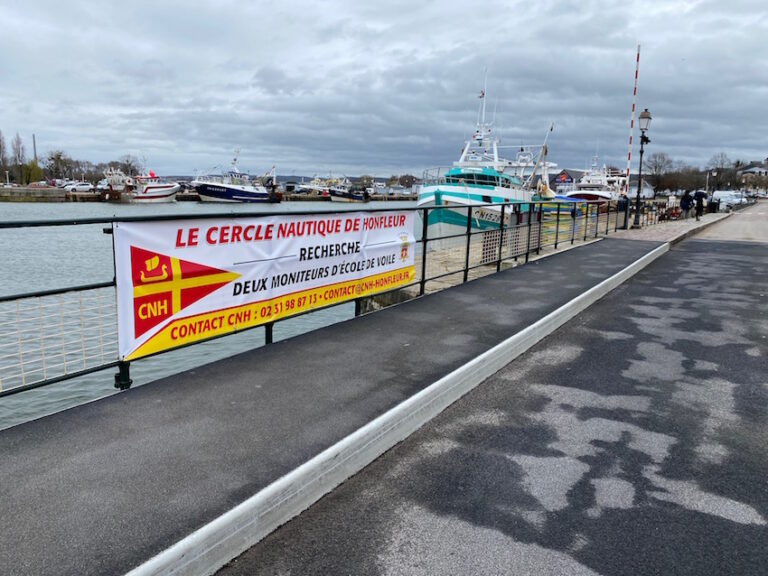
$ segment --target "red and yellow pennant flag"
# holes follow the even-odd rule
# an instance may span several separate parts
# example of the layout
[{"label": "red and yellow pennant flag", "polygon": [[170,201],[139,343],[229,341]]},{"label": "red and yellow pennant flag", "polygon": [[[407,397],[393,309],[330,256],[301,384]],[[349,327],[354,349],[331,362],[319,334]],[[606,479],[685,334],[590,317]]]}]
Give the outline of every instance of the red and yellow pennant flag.
[{"label": "red and yellow pennant flag", "polygon": [[224,285],[240,277],[238,273],[230,272],[131,246],[130,248],[133,291],[134,338],[137,338],[162,322]]}]

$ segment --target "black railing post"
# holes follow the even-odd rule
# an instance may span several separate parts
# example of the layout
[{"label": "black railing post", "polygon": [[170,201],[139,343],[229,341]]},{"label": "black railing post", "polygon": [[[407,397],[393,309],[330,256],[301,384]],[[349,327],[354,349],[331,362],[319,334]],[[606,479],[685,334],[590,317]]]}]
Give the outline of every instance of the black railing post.
[{"label": "black railing post", "polygon": [[599,233],[599,220],[600,208],[600,204],[596,204],[596,210],[595,219],[596,217],[595,226],[595,236],[593,237],[597,238]]},{"label": "black railing post", "polygon": [[472,207],[468,205],[467,213],[466,236],[467,236],[466,243],[465,263],[464,267],[463,282],[467,282],[468,280],[469,259],[470,255],[471,235],[471,221]]},{"label": "black railing post", "polygon": [[543,212],[543,204],[537,204],[534,208],[538,208],[537,222],[538,226],[537,243],[537,255],[540,254],[542,237]]},{"label": "black railing post", "polygon": [[265,331],[265,344],[272,344],[273,342],[273,330],[274,322],[269,322],[264,325]]},{"label": "black railing post", "polygon": [[588,234],[589,217],[590,209],[590,204],[586,201],[586,206],[584,222],[584,242],[586,242]]},{"label": "black railing post", "polygon": [[561,205],[558,201],[557,207],[556,222],[556,230],[554,248],[556,250],[558,245],[559,233],[560,215]]},{"label": "black railing post", "polygon": [[129,362],[119,361],[118,368],[119,372],[114,375],[114,387],[120,390],[125,390],[131,387],[132,381],[130,377]]},{"label": "black railing post", "polygon": [[362,299],[358,298],[357,297],[354,301],[355,307],[355,311],[354,313],[355,317],[360,316],[362,308]]},{"label": "black railing post", "polygon": [[575,237],[577,218],[578,203],[572,205],[571,212],[571,244],[573,245],[575,241]]},{"label": "black railing post", "polygon": [[421,277],[419,295],[423,296],[425,292],[426,276],[427,251],[428,219],[428,209],[424,207],[423,212],[422,235],[422,252],[421,273]]},{"label": "black railing post", "polygon": [[528,263],[529,259],[530,248],[531,236],[532,218],[533,214],[533,207],[534,209],[533,203],[529,203],[528,216],[527,238],[525,258],[525,263]]},{"label": "black railing post", "polygon": [[606,205],[607,206],[606,215],[606,233],[605,231],[606,237],[609,233],[610,215],[610,209],[611,205],[609,200]]},{"label": "black railing post", "polygon": [[623,229],[627,230],[629,227],[630,203],[628,199],[625,205],[624,218],[624,224]]},{"label": "black railing post", "polygon": [[504,235],[505,215],[505,211],[506,205],[502,203],[501,209],[500,232],[500,237],[497,262],[496,271],[499,272],[501,268],[502,257],[503,251]]}]

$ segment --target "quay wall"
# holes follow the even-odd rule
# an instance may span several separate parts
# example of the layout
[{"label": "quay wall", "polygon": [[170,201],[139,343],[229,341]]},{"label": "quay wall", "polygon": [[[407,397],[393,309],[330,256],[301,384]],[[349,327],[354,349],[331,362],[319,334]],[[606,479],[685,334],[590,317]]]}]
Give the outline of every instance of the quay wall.
[{"label": "quay wall", "polygon": [[19,187],[17,188],[0,188],[0,201],[7,202],[64,202],[68,200],[66,190],[55,188],[29,188]]},{"label": "quay wall", "polygon": [[[86,192],[76,193],[69,192],[65,189],[53,188],[33,188],[20,187],[16,188],[0,188],[0,202],[68,202],[101,201],[98,194]],[[284,194],[284,201],[330,201],[328,197],[305,194],[289,194]],[[415,195],[400,195],[379,196],[375,195],[371,197],[371,201],[405,201],[418,199]],[[177,201],[198,201],[199,197],[195,192],[177,194]]]}]

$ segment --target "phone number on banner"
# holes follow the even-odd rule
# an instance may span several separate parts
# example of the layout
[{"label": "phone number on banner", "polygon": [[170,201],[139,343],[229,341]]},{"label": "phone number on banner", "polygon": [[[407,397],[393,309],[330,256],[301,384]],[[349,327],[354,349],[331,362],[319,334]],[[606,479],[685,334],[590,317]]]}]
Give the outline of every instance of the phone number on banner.
[{"label": "phone number on banner", "polygon": [[364,278],[337,283],[261,301],[173,320],[141,346],[126,356],[123,360],[132,360],[162,351],[257,326],[292,316],[314,309],[336,304],[388,290],[411,283],[415,276],[414,267],[412,266]]}]

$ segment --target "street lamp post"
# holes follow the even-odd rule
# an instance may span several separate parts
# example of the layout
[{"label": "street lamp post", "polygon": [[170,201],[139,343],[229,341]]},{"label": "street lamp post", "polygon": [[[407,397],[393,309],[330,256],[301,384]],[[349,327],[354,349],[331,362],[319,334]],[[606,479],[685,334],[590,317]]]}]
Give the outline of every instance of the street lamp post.
[{"label": "street lamp post", "polygon": [[644,144],[651,142],[646,136],[645,133],[649,128],[652,117],[647,108],[640,113],[638,118],[639,128],[641,132],[640,145],[640,157],[639,164],[638,185],[634,221],[632,227],[633,229],[640,228],[640,197],[642,185],[642,169],[644,148]]}]

